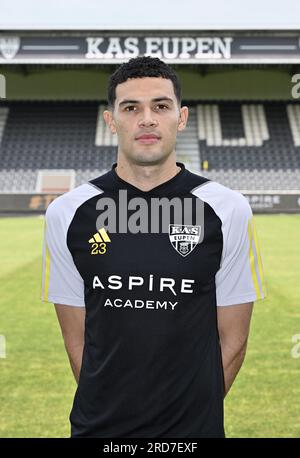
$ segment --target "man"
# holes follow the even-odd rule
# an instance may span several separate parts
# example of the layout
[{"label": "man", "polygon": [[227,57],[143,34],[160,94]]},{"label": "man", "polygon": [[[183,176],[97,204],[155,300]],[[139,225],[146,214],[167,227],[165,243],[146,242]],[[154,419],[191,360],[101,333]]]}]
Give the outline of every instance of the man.
[{"label": "man", "polygon": [[[168,437],[173,438],[224,437],[223,416],[223,399],[230,388],[242,364],[245,355],[253,301],[264,297],[262,267],[250,207],[245,197],[237,192],[189,171],[180,163],[176,163],[175,146],[177,133],[185,128],[188,117],[188,108],[181,105],[181,89],[178,77],[170,67],[156,58],[140,57],[121,65],[110,78],[108,92],[109,109],[104,112],[104,118],[112,133],[118,136],[118,160],[109,172],[57,198],[47,209],[44,256],[43,300],[54,303],[72,369],[78,385],[70,417],[72,437]],[[171,209],[171,205],[181,204],[188,219],[181,222]],[[160,221],[169,211],[170,217],[167,227]],[[159,200],[162,211],[155,215],[153,209]]]}]

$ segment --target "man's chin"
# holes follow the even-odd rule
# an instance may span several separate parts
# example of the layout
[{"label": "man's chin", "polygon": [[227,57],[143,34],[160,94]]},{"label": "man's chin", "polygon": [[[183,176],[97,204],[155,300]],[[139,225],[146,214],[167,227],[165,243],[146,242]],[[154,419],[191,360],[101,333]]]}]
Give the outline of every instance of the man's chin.
[{"label": "man's chin", "polygon": [[162,153],[154,154],[149,152],[148,154],[144,152],[136,155],[130,159],[137,165],[156,165],[164,163],[169,156],[169,154]]}]

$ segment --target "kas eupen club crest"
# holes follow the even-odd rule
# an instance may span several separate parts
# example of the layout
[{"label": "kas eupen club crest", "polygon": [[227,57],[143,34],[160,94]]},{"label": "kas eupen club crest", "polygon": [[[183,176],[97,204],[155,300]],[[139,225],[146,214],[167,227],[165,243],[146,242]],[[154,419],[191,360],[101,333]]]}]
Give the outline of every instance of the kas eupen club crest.
[{"label": "kas eupen club crest", "polygon": [[0,51],[3,57],[7,59],[11,59],[15,57],[20,48],[20,39],[19,37],[15,37],[11,36],[13,37],[0,37]]},{"label": "kas eupen club crest", "polygon": [[186,225],[182,225],[170,224],[169,227],[169,238],[172,245],[178,253],[184,257],[191,253],[199,242],[201,233],[201,226]]}]

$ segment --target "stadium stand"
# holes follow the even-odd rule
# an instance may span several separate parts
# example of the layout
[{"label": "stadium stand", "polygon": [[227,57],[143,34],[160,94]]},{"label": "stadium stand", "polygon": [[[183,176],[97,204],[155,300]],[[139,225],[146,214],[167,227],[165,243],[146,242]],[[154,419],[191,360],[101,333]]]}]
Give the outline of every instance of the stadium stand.
[{"label": "stadium stand", "polygon": [[205,175],[235,189],[244,190],[300,190],[300,150],[298,146],[300,127],[299,105],[280,102],[271,103],[257,104],[223,103],[218,105],[204,106],[198,105],[198,133],[201,162],[207,161],[208,167]]},{"label": "stadium stand", "polygon": [[[197,104],[190,107],[190,115],[187,129],[179,134],[176,148],[178,160],[184,162],[187,167],[234,189],[243,190],[300,190],[300,107],[298,103],[282,102],[259,102],[213,102]],[[76,186],[108,170],[116,159],[116,136],[112,136],[101,116],[106,105],[95,102],[9,102],[0,106],[0,192],[37,192],[41,190],[41,174],[51,174],[51,170],[58,171],[58,175],[67,175],[74,170],[74,179],[68,181]]]}]

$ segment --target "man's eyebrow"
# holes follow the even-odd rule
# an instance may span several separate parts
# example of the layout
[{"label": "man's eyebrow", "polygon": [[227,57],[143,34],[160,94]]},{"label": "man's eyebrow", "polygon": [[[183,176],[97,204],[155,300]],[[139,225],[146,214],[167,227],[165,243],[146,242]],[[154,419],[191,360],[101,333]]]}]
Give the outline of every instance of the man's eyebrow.
[{"label": "man's eyebrow", "polygon": [[[168,101],[172,103],[174,103],[172,98],[165,96],[161,96],[163,97],[157,97],[150,100],[153,102]],[[125,99],[119,103],[119,106],[127,104],[136,104],[141,102],[138,100],[129,99]]]},{"label": "man's eyebrow", "polygon": [[166,96],[162,96],[164,97],[159,97],[152,99],[152,100],[156,102],[163,101],[168,101],[172,103],[173,103],[173,99]]},{"label": "man's eyebrow", "polygon": [[138,100],[134,100],[127,99],[123,100],[123,101],[119,103],[119,106],[126,104],[133,103],[139,103],[139,102]]}]

